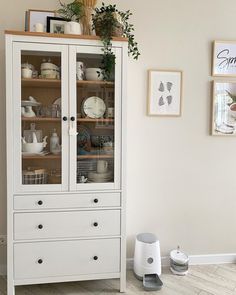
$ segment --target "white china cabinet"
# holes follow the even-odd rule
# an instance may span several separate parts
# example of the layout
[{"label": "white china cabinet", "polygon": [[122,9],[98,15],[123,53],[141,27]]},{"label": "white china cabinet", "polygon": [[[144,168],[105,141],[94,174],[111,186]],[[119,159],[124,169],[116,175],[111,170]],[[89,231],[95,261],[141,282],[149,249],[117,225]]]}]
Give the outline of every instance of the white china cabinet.
[{"label": "white china cabinet", "polygon": [[127,40],[119,38],[113,40],[113,51],[116,56],[116,64],[111,80],[105,82],[99,70],[102,58],[102,44],[98,37],[90,36],[58,35],[42,33],[10,32],[6,30],[6,58],[7,154],[8,239],[8,295],[15,295],[15,286],[20,285],[100,279],[120,278],[120,292],[125,292],[126,268],[125,215],[125,171],[124,167],[125,145],[126,61],[127,51]]}]

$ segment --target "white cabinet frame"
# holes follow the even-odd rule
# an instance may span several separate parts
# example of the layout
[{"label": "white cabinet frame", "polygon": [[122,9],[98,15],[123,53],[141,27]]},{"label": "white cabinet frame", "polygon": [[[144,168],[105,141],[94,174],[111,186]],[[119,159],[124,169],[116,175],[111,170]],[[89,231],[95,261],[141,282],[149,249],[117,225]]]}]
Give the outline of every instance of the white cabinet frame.
[{"label": "white cabinet frame", "polygon": [[[68,116],[68,46],[62,45],[46,44],[24,43],[13,42],[13,68],[14,70],[12,74],[13,82],[13,107],[11,111],[13,112],[13,135],[14,163],[14,170],[13,185],[15,193],[38,192],[68,191],[68,181],[69,177],[68,173],[69,169],[68,154],[69,141],[68,130],[68,122],[61,122],[62,158],[61,157],[62,173],[62,183],[53,185],[49,184],[39,185],[22,185],[22,164],[21,141],[22,132],[21,131],[21,51],[44,52],[56,52],[61,54],[61,86],[62,116]],[[49,144],[49,137],[48,142]]]}]

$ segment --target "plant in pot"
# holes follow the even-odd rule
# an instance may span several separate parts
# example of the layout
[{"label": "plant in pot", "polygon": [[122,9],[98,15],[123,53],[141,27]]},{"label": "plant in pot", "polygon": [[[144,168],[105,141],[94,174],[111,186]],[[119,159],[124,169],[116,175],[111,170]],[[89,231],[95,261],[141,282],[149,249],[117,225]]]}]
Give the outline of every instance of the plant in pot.
[{"label": "plant in pot", "polygon": [[103,56],[101,66],[102,73],[104,80],[110,80],[114,71],[115,63],[115,55],[112,50],[112,37],[124,37],[128,38],[128,54],[134,58],[134,59],[138,59],[139,55],[140,55],[137,42],[135,41],[133,32],[135,27],[129,23],[129,19],[132,14],[129,10],[124,12],[118,10],[116,5],[105,5],[103,2],[101,8],[95,8],[95,12],[92,16],[93,28],[98,36],[100,36],[101,40],[103,43]]},{"label": "plant in pot", "polygon": [[81,34],[81,30],[80,19],[83,17],[84,13],[84,4],[79,1],[76,0],[71,3],[65,4],[60,1],[61,8],[57,10],[57,13],[64,19],[68,21],[65,26],[65,34]]}]

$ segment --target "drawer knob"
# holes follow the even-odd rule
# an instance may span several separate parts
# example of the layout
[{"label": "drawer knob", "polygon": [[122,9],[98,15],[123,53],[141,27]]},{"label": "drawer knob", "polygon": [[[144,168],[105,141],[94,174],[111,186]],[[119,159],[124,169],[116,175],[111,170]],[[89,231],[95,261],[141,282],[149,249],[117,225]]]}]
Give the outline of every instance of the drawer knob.
[{"label": "drawer knob", "polygon": [[98,199],[96,197],[94,200],[94,203],[98,203]]},{"label": "drawer knob", "polygon": [[99,226],[98,225],[97,221],[96,223],[95,221],[93,225],[95,226],[93,227],[95,227]]},{"label": "drawer knob", "polygon": [[93,258],[95,261],[98,260],[98,256],[94,256]]},{"label": "drawer knob", "polygon": [[41,260],[40,258],[38,261],[38,264],[42,264],[43,262],[42,258]]},{"label": "drawer knob", "polygon": [[38,205],[41,205],[39,206],[43,205],[43,201],[41,200],[39,200],[38,203]]},{"label": "drawer knob", "polygon": [[43,229],[43,225],[41,224],[39,224],[38,227],[38,229]]}]

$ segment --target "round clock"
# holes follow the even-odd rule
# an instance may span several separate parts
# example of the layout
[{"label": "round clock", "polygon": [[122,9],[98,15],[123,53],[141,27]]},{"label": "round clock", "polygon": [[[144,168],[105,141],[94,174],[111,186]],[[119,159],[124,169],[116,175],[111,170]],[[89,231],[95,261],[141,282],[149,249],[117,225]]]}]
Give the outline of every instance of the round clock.
[{"label": "round clock", "polygon": [[100,98],[95,96],[93,96],[84,100],[83,104],[82,105],[82,112],[87,116],[90,118],[94,119],[98,119],[102,117],[105,113],[106,109],[106,106],[103,100],[103,99]]}]

